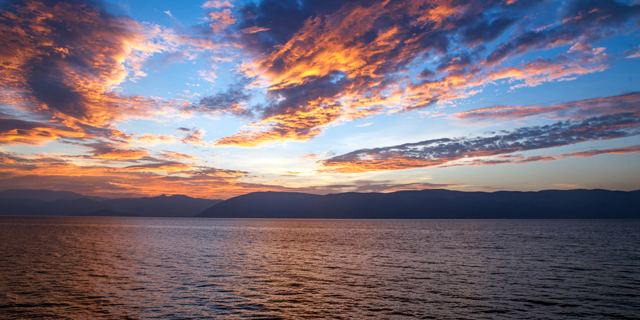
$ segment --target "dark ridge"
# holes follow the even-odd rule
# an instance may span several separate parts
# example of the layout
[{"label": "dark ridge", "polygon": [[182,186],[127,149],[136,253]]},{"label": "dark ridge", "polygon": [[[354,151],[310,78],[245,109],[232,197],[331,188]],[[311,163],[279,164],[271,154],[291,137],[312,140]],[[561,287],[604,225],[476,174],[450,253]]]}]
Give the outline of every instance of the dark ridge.
[{"label": "dark ridge", "polygon": [[117,211],[128,212],[132,212],[142,216],[173,217],[192,217],[204,210],[216,204],[222,202],[222,200],[214,200],[194,198],[182,195],[178,195],[168,196],[162,195],[157,197],[130,198],[110,199],[102,202]]},{"label": "dark ridge", "polygon": [[323,212],[317,210],[317,205],[320,203],[323,196],[300,193],[270,192],[256,192],[232,198],[215,205],[208,209],[201,212],[196,216],[207,217],[222,217],[229,218],[233,217],[252,218],[297,218],[301,217],[318,218],[323,218]]},{"label": "dark ridge", "polygon": [[109,209],[104,209],[92,212],[82,215],[85,216],[95,216],[114,217],[137,217],[139,216],[131,213],[130,213],[114,211]]},{"label": "dark ridge", "polygon": [[222,201],[223,200],[214,200],[193,198],[182,195],[135,198],[110,199],[106,200],[96,197],[86,197],[77,193],[43,190],[7,190],[0,193],[0,215],[66,216],[96,215],[96,211],[102,215],[107,215],[120,216],[118,215],[157,217],[193,217],[198,213]]},{"label": "dark ridge", "polygon": [[63,216],[68,215],[84,215],[91,212],[107,209],[109,209],[108,206],[100,202],[84,198],[72,200],[60,200],[48,202],[37,207],[39,215]]},{"label": "dark ridge", "polygon": [[323,196],[299,193],[261,192],[253,193],[229,199],[199,213],[198,217],[239,218],[303,218],[318,219],[322,218],[339,219],[640,219],[640,190],[632,192],[600,190],[548,190],[536,192],[518,192],[504,191],[491,193],[483,192],[465,192],[435,189],[418,191],[403,191],[391,193],[351,193],[331,194]]},{"label": "dark ridge", "polygon": [[44,201],[69,200],[75,200],[81,198],[86,198],[98,201],[103,200],[102,198],[98,197],[85,196],[74,192],[64,191],[39,190],[37,189],[8,189],[0,192],[0,199],[30,199]]}]

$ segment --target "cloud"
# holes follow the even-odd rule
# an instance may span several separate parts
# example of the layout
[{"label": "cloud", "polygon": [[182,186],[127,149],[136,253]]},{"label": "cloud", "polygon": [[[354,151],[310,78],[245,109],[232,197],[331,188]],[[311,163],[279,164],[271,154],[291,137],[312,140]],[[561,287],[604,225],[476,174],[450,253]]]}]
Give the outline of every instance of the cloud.
[{"label": "cloud", "polygon": [[213,11],[208,13],[210,21],[209,26],[214,32],[219,32],[223,30],[227,25],[235,24],[236,20],[233,17],[230,9],[224,9],[220,11]]},{"label": "cloud", "polygon": [[140,135],[135,138],[135,141],[138,142],[148,144],[169,143],[173,143],[177,141],[177,137],[174,135],[151,134],[149,134],[145,133]]},{"label": "cloud", "polygon": [[[464,161],[474,158],[507,155],[519,152],[571,145],[582,142],[613,139],[632,136],[640,134],[640,118],[635,113],[621,113],[588,118],[582,121],[568,121],[558,122],[551,125],[524,127],[487,137],[459,138],[444,138],[424,141],[388,147],[358,150],[324,160],[320,162],[325,172],[344,173],[354,173],[372,171],[397,170],[425,167],[432,167],[446,165],[456,165],[455,161]],[[507,163],[512,161],[506,159],[497,158],[485,160],[478,160],[483,163]]]},{"label": "cloud", "polygon": [[300,161],[311,161],[315,160],[321,156],[314,154],[305,154],[307,155],[303,155],[297,158]]},{"label": "cloud", "polygon": [[619,154],[636,153],[640,153],[640,145],[635,145],[637,146],[632,146],[616,148],[604,149],[595,149],[587,151],[578,152],[570,153],[562,155],[562,157],[589,157],[597,155],[606,154]]},{"label": "cloud", "polygon": [[157,171],[170,173],[175,172],[180,172],[189,171],[191,167],[190,165],[184,163],[173,161],[165,161],[161,162],[149,163],[133,165],[118,169],[124,171],[130,171],[153,172]]},{"label": "cloud", "polygon": [[[400,3],[385,1],[283,1],[264,0],[233,9],[235,23],[225,27],[231,41],[236,41],[245,51],[240,71],[243,76],[254,79],[252,86],[266,89],[266,104],[242,107],[261,118],[235,134],[217,141],[217,145],[251,147],[270,142],[304,141],[314,138],[328,127],[386,112],[406,112],[471,96],[481,91],[484,86],[505,82],[512,83],[511,90],[540,85],[547,82],[569,81],[586,74],[600,72],[608,68],[614,58],[601,47],[592,48],[592,43],[615,34],[618,29],[629,30],[636,28],[637,15],[628,13],[637,11],[640,6],[609,1],[572,1],[551,6],[565,22],[559,24],[543,15],[530,15],[537,10],[549,10],[545,1],[404,1]],[[536,58],[518,63],[512,59],[525,53],[550,49],[565,45],[568,50],[551,58]],[[415,67],[423,72],[414,74]]]},{"label": "cloud", "polygon": [[485,159],[479,158],[461,161],[441,166],[442,167],[478,166],[484,166],[502,164],[522,164],[534,162],[553,161],[574,157],[589,157],[607,154],[621,154],[640,153],[640,145],[606,149],[594,149],[585,151],[569,153],[558,155],[547,155],[526,157],[515,155],[506,155],[497,157],[493,159]]},{"label": "cloud", "polygon": [[[251,124],[248,129],[235,135],[218,140],[215,144],[222,146],[229,145],[251,147],[267,142],[288,141],[292,140],[305,141],[321,133],[320,127],[326,126],[334,122],[342,116],[340,105],[330,99],[337,94],[346,83],[338,74],[332,74],[317,80],[312,84],[306,84],[273,92],[270,96],[274,101],[262,111],[263,119]],[[278,99],[282,94],[288,97],[282,100]]]},{"label": "cloud", "polygon": [[83,144],[83,146],[91,149],[92,158],[99,159],[109,160],[114,161],[121,161],[138,160],[145,157],[149,155],[148,151],[141,149],[127,148],[123,148],[120,146],[113,143],[101,141],[99,142]]},{"label": "cloud", "polygon": [[199,160],[196,157],[182,153],[181,153],[170,151],[163,150],[160,154],[160,157],[165,159],[174,160],[184,160],[195,161]]},{"label": "cloud", "polygon": [[[53,124],[66,126],[69,130],[114,129],[114,124],[132,117],[147,118],[168,110],[229,114],[256,120],[234,134],[218,140],[217,145],[251,147],[270,142],[304,141],[312,139],[329,127],[383,113],[406,112],[471,96],[481,91],[483,86],[504,82],[512,83],[511,89],[557,81],[568,81],[585,74],[604,71],[614,59],[601,48],[592,48],[592,43],[618,32],[637,28],[639,5],[612,1],[570,1],[553,7],[562,23],[528,13],[546,7],[545,1],[404,1],[400,3],[385,1],[281,1],[267,0],[235,6],[229,1],[208,1],[203,4],[208,21],[190,33],[137,22],[125,16],[110,14],[101,3],[76,0],[41,1],[21,0],[3,3],[0,15],[0,63],[0,102],[44,117]],[[221,48],[231,48],[228,58],[238,62],[238,75],[254,82],[241,83],[194,103],[164,100],[116,93],[118,84],[145,76],[142,65],[154,55],[163,55],[164,59],[191,59],[207,49],[215,56]],[[525,53],[565,45],[571,48],[552,59],[539,58],[510,65],[511,59]],[[258,90],[264,90],[266,103],[249,105]],[[199,74],[207,81],[216,81],[214,70],[201,70]]]},{"label": "cloud", "polygon": [[474,24],[466,28],[462,32],[462,42],[473,46],[494,41],[499,36],[504,33],[504,31],[515,23],[517,19],[509,17],[496,17],[492,19],[488,18],[484,19],[480,19]]},{"label": "cloud", "polygon": [[585,54],[583,51],[576,59],[571,59],[566,55],[559,55],[558,60],[544,59],[539,58],[527,63],[521,67],[510,67],[501,69],[488,75],[486,80],[491,81],[506,79],[511,82],[521,80],[525,82],[511,87],[512,89],[520,87],[534,87],[546,82],[573,80],[576,76],[602,71],[608,68],[608,55],[604,52],[604,48],[597,48]]},{"label": "cloud", "polygon": [[208,143],[201,138],[205,135],[205,132],[207,132],[202,129],[189,128],[184,128],[182,127],[177,129],[186,133],[186,134],[180,141],[186,144],[191,144],[206,147]]},{"label": "cloud", "polygon": [[379,193],[387,193],[391,192],[413,190],[436,189],[450,188],[459,185],[454,183],[445,183],[441,184],[429,183],[399,183],[388,180],[357,180],[350,183],[318,186],[309,188],[308,192],[317,193],[338,193],[351,192],[370,193],[374,192]]},{"label": "cloud", "polygon": [[622,52],[622,54],[626,56],[626,58],[640,58],[640,47],[636,48],[635,48],[627,50]]},{"label": "cloud", "polygon": [[211,0],[213,1],[208,1],[203,4],[202,7],[210,9],[211,8],[216,9],[228,7],[233,7],[233,6],[229,1]]},{"label": "cloud", "polygon": [[246,28],[241,30],[242,33],[249,34],[253,34],[264,31],[268,31],[271,29],[267,28],[263,28],[254,26],[252,27]]},{"label": "cloud", "polygon": [[250,91],[245,88],[247,81],[237,83],[228,87],[226,91],[202,98],[199,102],[184,109],[184,111],[193,112],[200,112],[216,114],[231,114],[235,116],[249,118],[253,117],[253,112],[246,107],[252,96]]},{"label": "cloud", "polygon": [[627,23],[634,20],[637,22],[640,15],[640,4],[629,4],[610,0],[604,1],[584,0],[574,0],[565,2],[558,12],[562,23],[552,27],[533,31],[528,28],[523,28],[514,36],[504,43],[499,45],[487,58],[487,63],[495,63],[511,57],[515,55],[519,55],[532,50],[548,49],[577,42],[593,42],[617,32],[621,29],[628,29]]},{"label": "cloud", "polygon": [[565,103],[547,106],[497,106],[477,109],[453,114],[454,119],[470,121],[498,120],[512,120],[543,115],[557,120],[564,119],[584,119],[588,117],[621,113],[633,113],[639,116],[640,97],[640,93],[636,92],[615,96],[584,100]]},{"label": "cloud", "polygon": [[61,138],[81,138],[86,135],[82,132],[75,131],[63,126],[58,126],[45,123],[36,122],[13,119],[0,119],[0,145],[5,144],[18,144],[41,145],[47,142]]},{"label": "cloud", "polygon": [[[4,2],[0,8],[0,77],[0,103],[49,123],[39,136],[61,137],[70,136],[77,138],[84,136],[91,137],[93,132],[118,134],[113,124],[129,118],[151,118],[157,114],[175,109],[176,102],[134,95],[117,94],[117,86],[128,79],[133,81],[146,75],[142,70],[142,64],[153,55],[176,50],[180,43],[175,34],[164,28],[149,24],[141,24],[127,17],[108,13],[100,3],[75,0],[54,1],[19,0]],[[15,142],[31,143],[29,139],[16,139]],[[58,133],[51,133],[54,127]]]}]

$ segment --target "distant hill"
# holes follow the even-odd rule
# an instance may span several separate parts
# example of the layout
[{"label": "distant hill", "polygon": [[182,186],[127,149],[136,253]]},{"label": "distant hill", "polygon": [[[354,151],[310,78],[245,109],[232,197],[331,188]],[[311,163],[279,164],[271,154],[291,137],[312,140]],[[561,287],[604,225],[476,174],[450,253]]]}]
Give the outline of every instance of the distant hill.
[{"label": "distant hill", "polygon": [[598,190],[550,190],[535,192],[465,192],[445,190],[424,190],[422,191],[403,191],[391,193],[353,193],[331,194],[323,196],[299,193],[267,192],[252,193],[229,199],[201,212],[198,217],[243,218],[314,218],[349,219],[611,219],[640,219],[640,190],[631,192]]},{"label": "distant hill", "polygon": [[99,210],[92,212],[82,214],[82,216],[93,216],[112,217],[116,217],[123,216],[134,217],[139,216],[130,213],[126,213],[114,211],[109,209],[101,209],[103,210]]},{"label": "distant hill", "polygon": [[156,197],[130,198],[111,199],[103,201],[102,203],[108,205],[116,211],[127,212],[131,212],[141,216],[174,217],[192,217],[210,207],[223,201],[221,200],[214,200],[193,198],[182,195],[167,196],[163,195]]},{"label": "distant hill", "polygon": [[81,198],[86,198],[98,201],[103,200],[103,199],[99,197],[86,196],[74,192],[64,191],[38,190],[39,189],[10,189],[0,192],[0,199],[30,199],[44,201],[69,200],[73,200]]},{"label": "distant hill", "polygon": [[222,201],[218,200],[200,199],[181,195],[135,198],[105,199],[97,197],[88,197],[72,192],[67,192],[43,190],[15,190],[0,191],[0,215],[34,215],[57,216],[125,216],[158,217],[193,217],[198,213]]}]

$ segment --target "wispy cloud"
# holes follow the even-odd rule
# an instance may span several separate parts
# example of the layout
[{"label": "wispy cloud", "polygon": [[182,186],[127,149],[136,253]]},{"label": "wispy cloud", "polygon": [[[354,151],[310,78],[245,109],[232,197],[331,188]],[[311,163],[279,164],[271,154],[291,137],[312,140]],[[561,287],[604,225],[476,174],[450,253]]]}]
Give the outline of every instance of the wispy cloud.
[{"label": "wispy cloud", "polygon": [[588,117],[621,113],[634,113],[638,115],[640,103],[640,93],[635,92],[621,95],[584,100],[546,106],[497,106],[477,109],[453,114],[454,119],[469,121],[504,120],[509,120],[522,119],[535,116],[545,116],[559,120],[571,120],[584,119]]},{"label": "wispy cloud", "polygon": [[251,118],[253,115],[252,111],[248,108],[248,103],[253,95],[246,87],[249,81],[245,80],[237,83],[228,87],[226,91],[220,92],[214,95],[204,97],[196,104],[189,105],[188,107],[183,108],[183,112],[197,112],[215,114],[229,114],[241,117]]},{"label": "wispy cloud", "polygon": [[575,152],[556,155],[546,155],[525,157],[517,155],[505,155],[492,158],[476,158],[443,165],[442,167],[478,166],[483,166],[503,164],[524,164],[534,162],[538,162],[562,160],[567,158],[578,157],[589,157],[608,154],[623,154],[640,153],[640,145],[606,149],[593,149],[586,151]]},{"label": "wispy cloud", "polygon": [[[456,165],[457,161],[468,160],[474,158],[507,155],[519,152],[571,145],[582,142],[613,139],[631,136],[640,134],[640,118],[635,113],[619,113],[617,114],[600,116],[588,118],[582,121],[568,121],[558,122],[551,125],[524,127],[494,135],[485,137],[446,138],[430,140],[387,147],[358,150],[321,161],[322,166],[326,172],[347,173],[353,173],[373,171],[398,170],[425,167],[431,167],[447,165]],[[497,158],[477,160],[482,163],[511,163],[512,159]]]},{"label": "wispy cloud", "polygon": [[206,131],[202,129],[188,128],[179,128],[178,130],[185,132],[186,134],[180,141],[187,144],[191,144],[206,147],[207,143],[203,138],[206,132]]}]

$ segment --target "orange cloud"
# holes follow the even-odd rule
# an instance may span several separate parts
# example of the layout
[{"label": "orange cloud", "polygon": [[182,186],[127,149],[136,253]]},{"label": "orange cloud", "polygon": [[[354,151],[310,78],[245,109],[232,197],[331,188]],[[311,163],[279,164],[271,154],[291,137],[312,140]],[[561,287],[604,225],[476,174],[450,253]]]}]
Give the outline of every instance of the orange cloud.
[{"label": "orange cloud", "polygon": [[423,167],[428,167],[437,166],[445,163],[449,160],[440,159],[432,160],[406,157],[401,155],[391,155],[383,157],[369,157],[359,160],[354,160],[342,162],[338,162],[329,160],[320,161],[324,169],[319,170],[320,173],[360,173],[374,171],[402,170]]},{"label": "orange cloud", "polygon": [[305,155],[298,157],[298,160],[303,161],[311,161],[316,160],[319,156],[315,154],[308,154],[306,155]]},{"label": "orange cloud", "polygon": [[[251,147],[270,142],[301,141],[306,141],[321,133],[321,128],[330,124],[341,117],[341,107],[336,105],[332,106],[324,105],[321,99],[320,100],[310,103],[310,107],[305,110],[298,110],[297,112],[289,114],[281,114],[266,118],[261,121],[251,124],[251,126],[258,129],[254,131],[243,131],[235,135],[217,140],[215,144],[218,146],[228,146]],[[262,129],[267,126],[266,130]]]},{"label": "orange cloud", "polygon": [[120,161],[127,160],[133,160],[140,159],[144,157],[149,155],[149,152],[145,150],[125,149],[114,149],[94,156],[95,158],[109,160],[116,160]]},{"label": "orange cloud", "polygon": [[209,17],[211,21],[209,25],[214,32],[218,32],[224,29],[228,25],[233,24],[237,21],[232,17],[231,9],[224,9],[220,11],[209,12]]},{"label": "orange cloud", "polygon": [[177,152],[167,151],[166,150],[161,152],[160,156],[165,159],[174,160],[184,160],[195,161],[198,159],[194,157],[193,156]]},{"label": "orange cloud", "polygon": [[13,119],[0,119],[0,144],[18,144],[41,145],[47,142],[61,138],[81,138],[85,137],[85,133],[72,130],[68,128],[59,126],[52,126],[47,124],[35,122],[31,122]]},{"label": "orange cloud", "polygon": [[[249,6],[245,16],[239,11],[239,30],[260,30],[264,37],[241,31],[240,37],[247,40],[245,49],[255,53],[253,60],[243,63],[241,72],[249,78],[256,79],[252,86],[266,86],[268,105],[260,107],[262,119],[242,129],[237,134],[218,140],[217,145],[251,147],[270,142],[305,141],[313,138],[329,126],[382,113],[406,112],[471,96],[480,92],[484,86],[503,82],[512,83],[511,90],[527,86],[537,86],[546,82],[568,81],[583,75],[606,70],[612,58],[601,48],[591,48],[587,37],[579,37],[569,31],[574,25],[549,27],[548,21],[537,32],[527,33],[517,28],[513,32],[518,41],[517,45],[497,45],[496,51],[484,57],[482,51],[470,52],[452,47],[473,47],[495,39],[513,25],[520,13],[514,1],[500,3],[435,1],[406,1],[401,3],[378,1],[365,5],[346,3],[322,14],[310,15],[279,44],[263,40],[283,37],[283,32],[274,21],[263,25],[263,19],[277,13]],[[536,59],[517,66],[503,66],[501,62],[530,50],[538,50],[581,42],[580,50],[572,48],[553,59]],[[426,69],[413,79],[411,73],[421,63],[437,64],[435,71]],[[308,123],[308,113],[323,114],[318,108],[328,109],[329,117],[317,117],[314,124]],[[499,19],[485,14],[489,9],[504,13]],[[566,15],[579,14],[568,10]],[[296,117],[301,125],[294,125]]]},{"label": "orange cloud", "polygon": [[163,135],[147,134],[143,134],[134,139],[138,142],[150,144],[161,143],[171,143],[177,141],[177,137],[173,135]]},{"label": "orange cloud", "polygon": [[[114,123],[130,117],[149,117],[175,108],[174,103],[158,99],[132,95],[120,95],[115,92],[116,86],[128,79],[135,79],[145,75],[142,71],[142,63],[154,54],[174,50],[180,43],[179,37],[158,26],[140,24],[131,19],[106,13],[99,5],[88,3],[79,3],[26,0],[7,3],[0,12],[0,65],[0,93],[0,102],[38,117],[58,126],[63,125],[68,128],[62,131],[79,131],[75,133],[65,132],[49,133],[49,137],[78,137],[89,134],[92,129],[112,129]],[[41,129],[41,137],[48,135]]]},{"label": "orange cloud", "polygon": [[251,27],[247,28],[241,30],[242,33],[251,34],[252,34],[264,31],[268,31],[271,29],[269,28],[264,28],[253,26],[255,27]]}]

